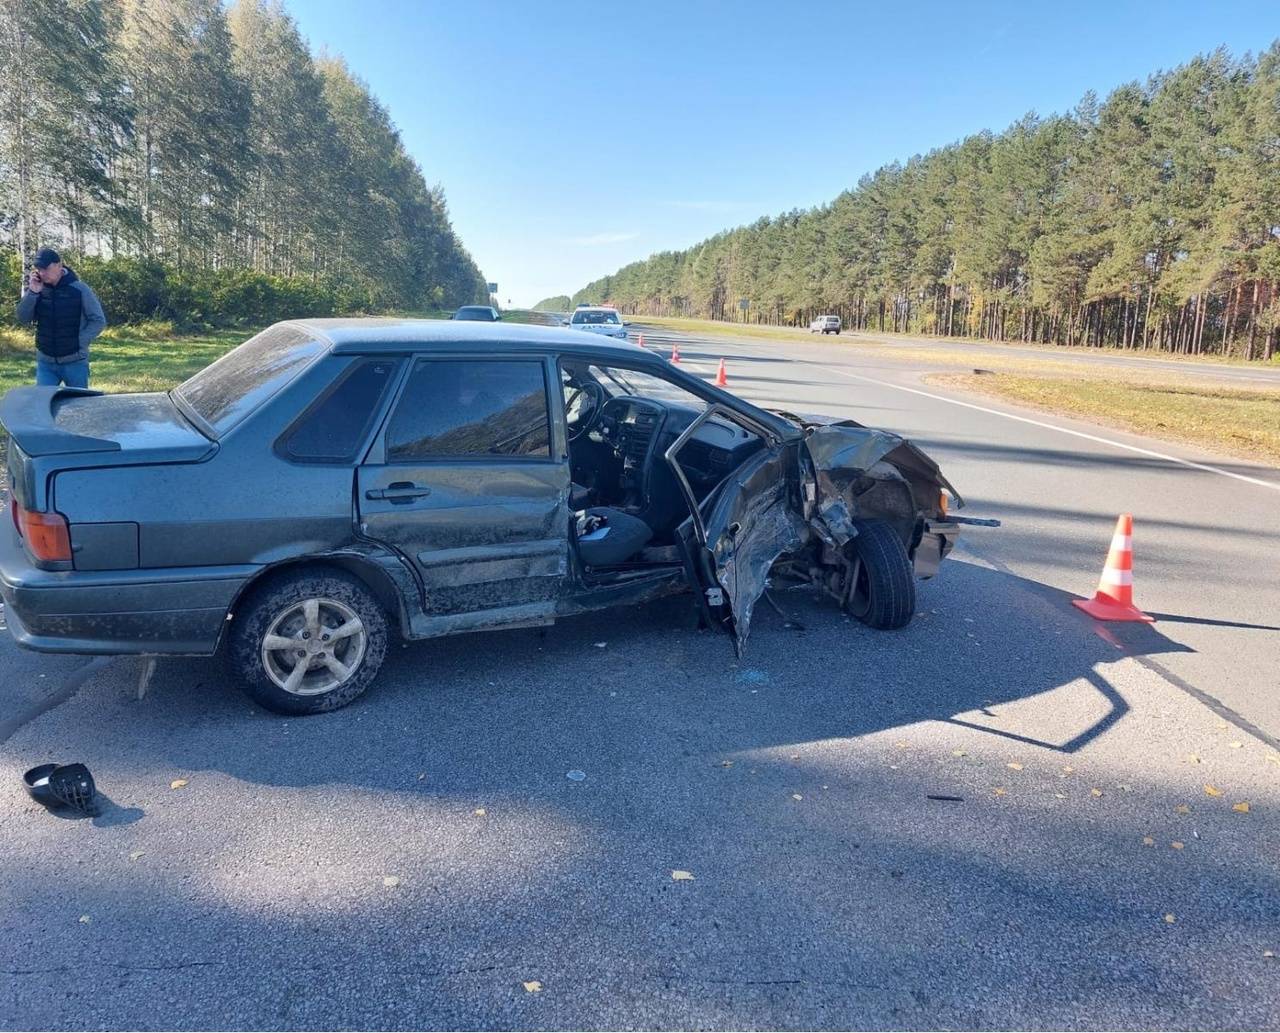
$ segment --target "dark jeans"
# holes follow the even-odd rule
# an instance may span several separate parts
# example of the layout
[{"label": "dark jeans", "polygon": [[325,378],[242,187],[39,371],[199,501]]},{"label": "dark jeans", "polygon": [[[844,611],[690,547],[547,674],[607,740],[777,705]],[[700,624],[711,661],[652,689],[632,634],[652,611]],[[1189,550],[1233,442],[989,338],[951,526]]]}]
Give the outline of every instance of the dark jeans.
[{"label": "dark jeans", "polygon": [[69,363],[54,363],[37,358],[36,369],[36,386],[57,386],[64,384],[69,387],[87,388],[89,379],[89,362],[85,360]]}]

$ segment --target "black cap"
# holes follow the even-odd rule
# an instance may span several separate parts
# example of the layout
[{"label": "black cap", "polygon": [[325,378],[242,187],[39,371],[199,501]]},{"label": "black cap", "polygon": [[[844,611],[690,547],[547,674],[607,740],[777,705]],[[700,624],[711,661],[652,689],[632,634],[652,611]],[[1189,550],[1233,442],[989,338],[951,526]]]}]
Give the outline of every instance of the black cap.
[{"label": "black cap", "polygon": [[43,269],[52,264],[61,262],[60,254],[51,248],[42,248],[36,252],[34,259],[34,264],[36,268]]}]

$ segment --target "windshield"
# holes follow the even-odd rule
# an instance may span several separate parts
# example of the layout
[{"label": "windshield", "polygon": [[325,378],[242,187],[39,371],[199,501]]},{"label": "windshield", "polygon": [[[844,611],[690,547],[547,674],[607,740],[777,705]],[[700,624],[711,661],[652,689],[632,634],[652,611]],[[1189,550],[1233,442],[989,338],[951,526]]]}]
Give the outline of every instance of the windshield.
[{"label": "windshield", "polygon": [[324,345],[299,327],[283,324],[263,331],[225,355],[175,389],[174,394],[201,418],[220,437],[287,384],[314,358],[324,349]]},{"label": "windshield", "polygon": [[637,396],[701,408],[706,404],[684,388],[648,373],[616,367],[601,367],[592,364],[589,368],[591,374],[606,387],[611,397],[628,396]]},{"label": "windshield", "polygon": [[621,322],[617,313],[613,311],[595,310],[585,310],[575,312],[571,321],[576,324],[580,323],[601,325],[606,324],[612,324],[617,325]]}]

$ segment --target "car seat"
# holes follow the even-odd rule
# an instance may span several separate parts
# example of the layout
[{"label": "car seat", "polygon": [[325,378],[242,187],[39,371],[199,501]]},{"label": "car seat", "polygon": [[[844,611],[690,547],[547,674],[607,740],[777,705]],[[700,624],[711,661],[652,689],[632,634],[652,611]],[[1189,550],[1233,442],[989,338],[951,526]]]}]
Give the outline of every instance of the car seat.
[{"label": "car seat", "polygon": [[589,567],[605,567],[623,563],[646,546],[653,536],[653,531],[645,521],[621,510],[603,507],[592,507],[585,511],[588,516],[604,517],[604,526],[589,534],[578,538],[578,550],[584,564]]}]

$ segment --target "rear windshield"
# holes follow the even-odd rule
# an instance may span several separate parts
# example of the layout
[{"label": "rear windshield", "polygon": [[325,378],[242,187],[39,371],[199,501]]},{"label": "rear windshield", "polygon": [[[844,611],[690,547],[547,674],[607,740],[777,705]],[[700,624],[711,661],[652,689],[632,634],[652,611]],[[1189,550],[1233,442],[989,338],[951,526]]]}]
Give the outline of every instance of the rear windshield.
[{"label": "rear windshield", "polygon": [[588,311],[576,311],[572,318],[572,323],[603,324],[616,324],[620,323],[617,313],[612,311]]},{"label": "rear windshield", "polygon": [[287,325],[278,325],[265,330],[236,348],[176,388],[174,393],[193,410],[220,436],[228,431],[280,390],[302,371],[304,367],[324,349],[324,345],[299,328]]},{"label": "rear windshield", "polygon": [[457,310],[454,319],[471,320],[493,320],[493,309],[486,307],[462,307]]}]

